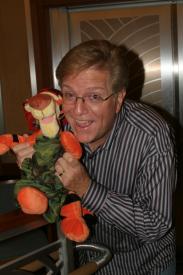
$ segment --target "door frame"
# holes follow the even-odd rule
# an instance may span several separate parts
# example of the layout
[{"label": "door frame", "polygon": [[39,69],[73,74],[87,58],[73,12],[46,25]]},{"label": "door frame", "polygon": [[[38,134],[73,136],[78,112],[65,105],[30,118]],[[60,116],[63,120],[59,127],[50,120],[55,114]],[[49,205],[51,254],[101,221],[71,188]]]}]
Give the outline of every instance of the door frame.
[{"label": "door frame", "polygon": [[[50,22],[50,14],[49,12],[51,8],[59,7],[67,10],[69,8],[89,7],[93,7],[93,0],[30,0],[30,5],[31,17],[33,37],[34,53],[36,76],[37,82],[37,86],[38,90],[44,87],[53,87],[55,82],[53,74],[52,63],[52,47],[51,43],[52,39],[51,37]],[[183,7],[183,1],[176,3],[177,1],[173,1],[165,0],[167,1],[149,0],[132,0],[122,1],[118,0],[114,1],[106,0],[95,0],[95,5],[104,5],[108,4],[119,5],[128,5],[128,7],[136,5],[146,6],[153,5],[162,5],[171,4],[171,21],[172,31],[174,39],[180,38],[179,41],[175,41],[174,44],[179,46],[173,48],[173,57],[176,63],[177,62],[182,59],[183,37],[182,31],[183,27],[183,20],[181,14]],[[176,110],[174,114],[176,119],[183,125],[183,75],[182,62],[179,71],[174,71],[174,92],[174,110]],[[173,26],[177,26],[177,24],[181,24],[178,29],[176,34]],[[172,66],[176,67],[178,63],[177,63]]]}]

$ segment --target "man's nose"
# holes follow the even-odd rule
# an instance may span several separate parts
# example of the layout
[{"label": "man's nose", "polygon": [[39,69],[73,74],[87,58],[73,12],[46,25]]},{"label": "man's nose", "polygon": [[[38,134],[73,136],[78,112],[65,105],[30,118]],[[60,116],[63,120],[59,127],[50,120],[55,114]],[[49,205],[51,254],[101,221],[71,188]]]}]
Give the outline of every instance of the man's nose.
[{"label": "man's nose", "polygon": [[75,112],[80,113],[87,112],[87,108],[88,109],[84,98],[82,97],[77,97],[76,99],[75,108]]}]

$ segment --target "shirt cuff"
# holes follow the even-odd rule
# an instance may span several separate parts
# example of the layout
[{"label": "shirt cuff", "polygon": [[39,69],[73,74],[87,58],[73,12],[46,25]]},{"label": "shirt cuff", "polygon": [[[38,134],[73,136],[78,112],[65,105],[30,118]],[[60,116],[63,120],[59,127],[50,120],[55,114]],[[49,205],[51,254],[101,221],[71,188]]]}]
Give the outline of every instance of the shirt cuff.
[{"label": "shirt cuff", "polygon": [[90,186],[89,187],[86,193],[83,195],[82,200],[82,205],[88,209],[92,212],[98,214],[100,211],[103,207],[107,198],[108,192],[108,191],[103,185],[99,184],[94,181],[91,180]]}]

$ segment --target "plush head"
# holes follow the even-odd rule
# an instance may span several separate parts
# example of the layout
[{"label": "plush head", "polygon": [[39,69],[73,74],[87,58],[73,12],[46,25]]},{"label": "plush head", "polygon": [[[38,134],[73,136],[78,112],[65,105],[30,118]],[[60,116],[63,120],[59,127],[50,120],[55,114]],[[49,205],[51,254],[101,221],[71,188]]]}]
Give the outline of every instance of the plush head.
[{"label": "plush head", "polygon": [[44,89],[43,91],[32,97],[27,100],[26,101],[24,105],[25,110],[27,111],[29,115],[31,114],[34,119],[38,122],[39,126],[42,131],[43,135],[47,137],[52,138],[56,136],[60,129],[58,119],[60,115],[60,106],[62,102],[62,99],[60,95],[58,95],[51,90],[47,89],[49,90]]}]

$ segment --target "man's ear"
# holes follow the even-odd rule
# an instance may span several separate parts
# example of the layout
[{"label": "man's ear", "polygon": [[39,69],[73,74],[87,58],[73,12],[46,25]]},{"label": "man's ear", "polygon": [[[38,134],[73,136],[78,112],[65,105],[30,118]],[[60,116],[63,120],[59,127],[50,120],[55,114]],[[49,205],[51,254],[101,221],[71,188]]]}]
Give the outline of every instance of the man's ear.
[{"label": "man's ear", "polygon": [[116,112],[117,114],[120,110],[125,98],[126,94],[126,90],[124,87],[119,93],[118,91],[117,98]]}]

